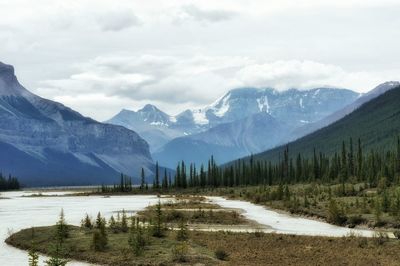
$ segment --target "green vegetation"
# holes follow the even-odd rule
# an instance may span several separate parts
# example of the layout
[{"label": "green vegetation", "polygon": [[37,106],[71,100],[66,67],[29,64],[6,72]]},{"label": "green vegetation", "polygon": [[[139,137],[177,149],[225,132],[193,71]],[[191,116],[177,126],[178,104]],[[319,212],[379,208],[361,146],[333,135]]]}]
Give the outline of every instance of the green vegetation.
[{"label": "green vegetation", "polygon": [[[213,232],[188,231],[188,241],[177,241],[175,232],[168,230],[163,238],[152,237],[143,227],[144,245],[139,253],[135,253],[135,247],[131,246],[129,240],[132,233],[121,233],[113,234],[110,230],[108,248],[103,251],[95,251],[91,246],[91,233],[79,227],[70,227],[70,237],[64,241],[63,247],[65,256],[71,259],[118,266],[137,265],[193,265],[197,263],[208,265],[309,265],[311,260],[313,264],[320,265],[397,265],[400,257],[398,240],[388,239],[382,234],[370,239],[352,236],[337,238],[251,233]],[[34,239],[38,252],[45,254],[51,254],[49,246],[55,243],[54,235],[55,227],[37,227],[35,231]],[[31,248],[32,239],[31,228],[16,233],[6,240],[8,244],[27,250]]]},{"label": "green vegetation", "polygon": [[[396,147],[396,138],[400,133],[400,88],[398,87],[389,91],[366,103],[356,110],[342,119],[328,126],[302,138],[288,144],[289,148],[294,155],[300,153],[305,157],[313,158],[313,148],[328,156],[333,156],[336,152],[340,151],[343,139],[353,138],[354,140],[361,139],[363,151],[369,152],[383,152],[390,147]],[[272,161],[277,162],[278,158],[282,158],[282,150],[285,148],[282,146],[253,156],[255,160]],[[244,160],[249,160],[250,156]]]},{"label": "green vegetation", "polygon": [[20,185],[18,180],[16,177],[12,177],[11,174],[8,178],[4,177],[0,172],[0,191],[16,190],[20,189]]}]

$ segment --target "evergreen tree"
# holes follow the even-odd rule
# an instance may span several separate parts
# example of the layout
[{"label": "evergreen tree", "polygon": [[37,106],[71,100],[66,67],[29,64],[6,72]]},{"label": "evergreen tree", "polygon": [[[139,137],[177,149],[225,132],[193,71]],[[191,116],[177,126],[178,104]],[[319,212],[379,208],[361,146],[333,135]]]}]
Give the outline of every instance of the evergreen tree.
[{"label": "evergreen tree", "polygon": [[103,251],[107,248],[108,242],[108,238],[106,230],[106,223],[104,218],[102,218],[100,212],[99,212],[97,216],[96,223],[96,230],[94,230],[93,235],[92,242],[92,246],[95,251]]},{"label": "evergreen tree", "polygon": [[143,230],[142,226],[140,225],[139,221],[137,221],[135,226],[132,227],[130,233],[128,240],[128,243],[131,248],[136,256],[140,256],[143,252],[144,248],[146,245],[146,241]]},{"label": "evergreen tree", "polygon": [[39,264],[39,256],[36,249],[34,241],[32,241],[32,244],[28,254],[29,258],[29,266],[38,266]]},{"label": "evergreen tree", "polygon": [[91,220],[88,214],[87,213],[85,217],[81,222],[81,227],[87,229],[92,229],[93,227],[92,221]]},{"label": "evergreen tree", "polygon": [[126,213],[124,209],[122,210],[121,223],[121,231],[124,232],[128,232],[128,222]]},{"label": "evergreen tree", "polygon": [[109,223],[109,227],[113,233],[118,233],[119,227],[116,221],[115,220],[113,214],[110,218]]},{"label": "evergreen tree", "polygon": [[153,228],[153,236],[158,237],[163,237],[164,235],[163,215],[162,212],[161,204],[160,200],[159,200],[155,210],[156,214],[155,221]]},{"label": "evergreen tree", "polygon": [[184,219],[181,219],[179,226],[179,230],[177,232],[176,239],[179,241],[186,241],[188,238],[188,234],[185,222],[184,223]]},{"label": "evergreen tree", "polygon": [[69,233],[69,231],[67,223],[66,223],[63,209],[61,209],[61,210],[58,222],[56,224],[56,235],[57,239],[61,244],[64,240],[64,239],[68,237]]},{"label": "evergreen tree", "polygon": [[159,175],[159,168],[158,161],[156,162],[155,175],[155,187],[157,190],[160,186]]},{"label": "evergreen tree", "polygon": [[168,187],[168,182],[167,171],[168,170],[164,169],[164,175],[163,179],[162,186],[163,189],[167,189]]},{"label": "evergreen tree", "polygon": [[141,183],[140,188],[142,191],[145,187],[145,173],[143,168],[141,168]]},{"label": "evergreen tree", "polygon": [[354,176],[354,159],[353,146],[353,142],[351,137],[350,139],[349,149],[348,160],[348,168],[350,176]]},{"label": "evergreen tree", "polygon": [[69,261],[62,258],[62,252],[63,254],[62,248],[60,243],[57,243],[52,249],[52,253],[51,257],[47,260],[45,262],[47,266],[63,266],[67,265],[68,262]]}]

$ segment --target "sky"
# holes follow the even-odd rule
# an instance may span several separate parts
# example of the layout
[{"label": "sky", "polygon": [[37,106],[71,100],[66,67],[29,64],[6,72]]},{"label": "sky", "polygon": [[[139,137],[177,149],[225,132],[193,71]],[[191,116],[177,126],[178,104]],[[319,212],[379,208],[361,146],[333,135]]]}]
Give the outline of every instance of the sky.
[{"label": "sky", "polygon": [[39,95],[62,103],[86,115],[101,121],[108,119],[123,109],[137,110],[148,103],[154,104],[167,113],[174,115],[188,108],[198,108],[208,105],[231,89],[239,87],[272,87],[282,91],[289,88],[307,89],[320,86],[327,86],[351,89],[360,92],[367,92],[382,82],[400,79],[400,0],[342,0],[331,1],[247,0],[157,1],[53,0],[0,0],[0,61],[14,66],[19,80],[26,88]]}]

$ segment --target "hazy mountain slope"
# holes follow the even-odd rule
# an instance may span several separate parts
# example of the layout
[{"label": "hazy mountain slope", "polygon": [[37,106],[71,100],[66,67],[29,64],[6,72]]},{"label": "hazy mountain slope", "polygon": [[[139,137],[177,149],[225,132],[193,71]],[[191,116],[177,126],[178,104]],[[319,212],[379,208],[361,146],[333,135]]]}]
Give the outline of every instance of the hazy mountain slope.
[{"label": "hazy mountain slope", "polygon": [[150,145],[151,152],[160,148],[169,141],[184,134],[181,130],[177,129],[172,126],[174,119],[154,106],[152,105],[146,105],[145,107],[137,111],[137,112],[124,109],[112,118],[106,121],[106,123],[123,126],[136,132],[146,140]]},{"label": "hazy mountain slope", "polygon": [[152,165],[152,161],[147,143],[134,132],[123,127],[107,124],[103,124],[83,116],[59,103],[44,99],[33,94],[20,85],[15,76],[13,67],[0,62],[0,141],[4,149],[0,150],[0,168],[4,174],[11,173],[19,177],[23,183],[31,185],[78,184],[98,184],[102,182],[113,183],[120,172],[137,176],[142,166],[149,172]]},{"label": "hazy mountain slope", "polygon": [[212,154],[217,162],[223,163],[232,159],[249,154],[255,151],[261,151],[274,146],[283,136],[289,127],[287,125],[280,123],[270,115],[266,113],[258,113],[243,119],[228,123],[218,125],[204,132],[184,137],[174,139],[164,146],[161,151],[153,154],[154,159],[157,160],[170,167],[176,166],[177,162],[183,159],[188,162],[193,162],[198,165],[205,164]]},{"label": "hazy mountain slope", "polygon": [[[399,86],[379,96],[364,104],[353,112],[336,122],[330,125],[304,137],[288,144],[290,153],[294,155],[300,152],[303,154],[311,154],[314,147],[319,151],[329,154],[340,151],[342,140],[348,140],[351,136],[355,142],[360,138],[365,149],[388,149],[394,145],[396,138],[400,133],[400,86]],[[282,152],[284,147],[282,146],[256,155],[255,159],[276,160]]]},{"label": "hazy mountain slope", "polygon": [[292,133],[290,137],[292,140],[306,135],[324,127],[331,124],[336,121],[344,117],[352,112],[358,108],[365,103],[394,88],[400,86],[400,83],[396,81],[390,81],[379,85],[374,89],[358,98],[357,100],[341,109],[326,117],[316,122],[312,123],[306,125],[295,129]]},{"label": "hazy mountain slope", "polygon": [[[196,151],[186,156],[187,161],[200,162],[198,158],[208,158],[213,154],[222,161],[230,160],[238,156],[254,153],[273,147],[289,139],[288,132],[300,126],[314,122],[342,108],[359,97],[359,94],[349,90],[333,88],[317,88],[305,91],[294,89],[283,91],[279,91],[269,88],[239,88],[230,91],[210,105],[200,109],[187,110],[175,116],[171,116],[163,112],[153,105],[147,105],[142,109],[135,111],[124,110],[106,122],[124,126],[137,132],[149,143],[153,156],[162,163],[173,160],[173,164],[165,164],[170,167],[174,167],[178,158],[182,158],[180,147]],[[208,146],[198,150],[198,143]],[[275,124],[285,125],[284,130]],[[271,122],[270,117],[275,119],[275,123]],[[282,130],[279,134],[273,133]]]}]

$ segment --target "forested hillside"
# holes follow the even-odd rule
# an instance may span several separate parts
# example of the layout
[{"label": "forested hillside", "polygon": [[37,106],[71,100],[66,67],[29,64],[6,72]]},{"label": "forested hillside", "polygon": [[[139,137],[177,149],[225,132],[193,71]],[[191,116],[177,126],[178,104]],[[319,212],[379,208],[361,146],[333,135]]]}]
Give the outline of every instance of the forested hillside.
[{"label": "forested hillside", "polygon": [[[363,105],[357,110],[333,124],[304,137],[288,144],[289,150],[292,155],[300,153],[304,156],[311,156],[315,148],[326,155],[331,155],[341,150],[342,141],[352,138],[355,140],[360,139],[365,151],[373,149],[378,151],[392,149],[396,143],[396,137],[400,132],[400,87],[397,87]],[[284,146],[281,146],[274,149],[255,155],[253,159],[258,160],[277,161],[283,156]]]}]

